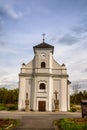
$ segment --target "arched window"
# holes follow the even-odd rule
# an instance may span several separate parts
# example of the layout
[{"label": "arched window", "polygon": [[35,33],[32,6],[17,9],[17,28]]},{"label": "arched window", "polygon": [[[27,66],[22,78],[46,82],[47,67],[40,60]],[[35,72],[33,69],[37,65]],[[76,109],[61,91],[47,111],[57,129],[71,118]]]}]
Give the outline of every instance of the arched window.
[{"label": "arched window", "polygon": [[41,62],[41,68],[45,68],[46,66],[45,62]]},{"label": "arched window", "polygon": [[39,89],[46,89],[46,87],[44,83],[41,83],[39,87]]}]

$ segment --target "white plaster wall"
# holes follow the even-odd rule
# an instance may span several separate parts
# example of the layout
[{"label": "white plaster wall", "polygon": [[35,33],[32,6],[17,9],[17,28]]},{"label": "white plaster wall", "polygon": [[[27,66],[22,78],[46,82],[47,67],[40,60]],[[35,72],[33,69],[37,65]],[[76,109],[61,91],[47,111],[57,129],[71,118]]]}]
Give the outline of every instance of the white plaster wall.
[{"label": "white plaster wall", "polygon": [[59,101],[59,111],[60,109],[60,101],[61,95],[60,91],[61,85],[61,80],[57,78],[54,78],[53,81],[53,102],[54,104],[55,96],[54,92],[57,91],[58,92],[57,96]]},{"label": "white plaster wall", "polygon": [[70,85],[67,86],[68,88],[67,92],[68,90],[68,110],[70,110],[70,92],[69,91]]},{"label": "white plaster wall", "polygon": [[67,82],[66,78],[62,78],[61,81],[60,95],[60,111],[67,111],[68,105],[67,107],[68,103],[68,102],[67,98],[68,100],[67,96],[68,98],[67,90]]},{"label": "white plaster wall", "polygon": [[53,106],[52,102],[53,96],[53,80],[51,76],[49,78],[49,93],[48,94],[49,106],[48,110],[51,111],[52,111],[52,106]]},{"label": "white plaster wall", "polygon": [[[56,90],[59,93],[59,88],[61,84],[60,84],[60,80],[58,78],[55,78],[53,79],[53,94]],[[58,94],[59,95],[59,94]],[[58,96],[59,97],[59,96]]]},{"label": "white plaster wall", "polygon": [[25,86],[26,82],[24,77],[20,77],[19,84],[19,93],[18,106],[18,110],[22,110],[25,109],[25,95],[26,97],[25,92]]},{"label": "white plaster wall", "polygon": [[52,53],[49,53],[49,73],[52,73],[52,62],[53,56],[52,58]]},{"label": "white plaster wall", "polygon": [[34,77],[33,82],[33,109],[35,112],[37,104],[35,103],[37,103],[36,100],[37,88],[37,77]]},{"label": "white plaster wall", "polygon": [[30,102],[30,109],[33,110],[34,108],[33,109],[34,105],[34,98],[35,94],[34,96],[35,92],[34,90],[35,84],[34,86],[35,82],[35,79],[33,77],[31,80],[31,86],[30,99],[31,99]]},{"label": "white plaster wall", "polygon": [[32,93],[31,89],[32,85],[32,79],[30,78],[26,78],[26,90],[25,90],[27,94],[28,92],[29,105],[30,109],[32,109]]}]

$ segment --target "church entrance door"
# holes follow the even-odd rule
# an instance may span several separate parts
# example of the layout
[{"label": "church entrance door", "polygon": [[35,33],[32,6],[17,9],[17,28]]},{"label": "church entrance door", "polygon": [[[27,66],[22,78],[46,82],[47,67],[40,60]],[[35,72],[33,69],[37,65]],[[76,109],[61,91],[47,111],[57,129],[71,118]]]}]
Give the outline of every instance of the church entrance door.
[{"label": "church entrance door", "polygon": [[46,111],[46,101],[39,101],[38,104],[38,111],[44,111],[42,112]]}]

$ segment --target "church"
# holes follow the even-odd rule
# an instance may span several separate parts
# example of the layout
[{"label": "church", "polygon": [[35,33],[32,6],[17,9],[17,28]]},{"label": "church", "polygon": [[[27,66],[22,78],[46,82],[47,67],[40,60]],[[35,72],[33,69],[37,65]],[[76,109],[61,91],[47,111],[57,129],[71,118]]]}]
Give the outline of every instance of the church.
[{"label": "church", "polygon": [[55,111],[55,107],[56,107],[55,101],[57,100],[58,111],[68,111],[70,108],[70,103],[69,90],[70,82],[68,79],[69,75],[68,77],[67,70],[65,64],[60,65],[53,57],[54,50],[54,46],[50,45],[51,44],[46,43],[44,37],[42,43],[39,44],[33,47],[34,54],[34,58],[28,63],[27,64],[23,63],[19,74],[19,93],[18,106],[18,110],[25,110],[26,105],[25,102],[26,98],[26,94],[28,95],[29,105],[29,110],[32,111],[37,111],[50,112]]}]

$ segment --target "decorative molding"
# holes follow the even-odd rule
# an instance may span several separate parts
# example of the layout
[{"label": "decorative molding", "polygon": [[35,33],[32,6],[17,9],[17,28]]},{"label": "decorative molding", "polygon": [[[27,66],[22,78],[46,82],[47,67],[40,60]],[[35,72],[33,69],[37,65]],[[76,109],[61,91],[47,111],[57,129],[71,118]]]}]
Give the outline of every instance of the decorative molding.
[{"label": "decorative molding", "polygon": [[68,78],[70,76],[66,74],[64,75],[65,74],[58,75],[60,74],[54,74],[44,73],[40,73],[30,74],[24,73],[20,73],[19,76],[29,77],[28,76],[30,77],[31,75],[31,77],[36,76],[40,76],[44,77],[42,76],[55,77],[64,78]]}]

